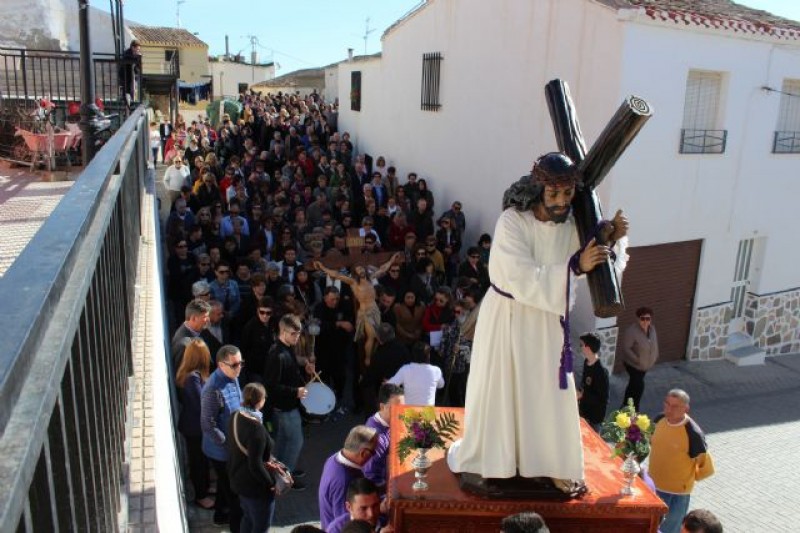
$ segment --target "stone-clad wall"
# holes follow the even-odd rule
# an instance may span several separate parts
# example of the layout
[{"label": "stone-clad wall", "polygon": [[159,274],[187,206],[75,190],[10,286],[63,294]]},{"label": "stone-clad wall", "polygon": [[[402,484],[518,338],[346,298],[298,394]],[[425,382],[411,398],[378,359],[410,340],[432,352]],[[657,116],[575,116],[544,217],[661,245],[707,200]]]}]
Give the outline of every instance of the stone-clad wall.
[{"label": "stone-clad wall", "polygon": [[613,372],[618,335],[618,327],[616,326],[609,327],[600,329],[594,332],[600,339],[602,343],[599,358],[601,363],[611,372]]},{"label": "stone-clad wall", "polygon": [[698,309],[696,315],[694,332],[688,353],[688,359],[694,361],[703,361],[723,358],[728,335],[728,327],[732,314],[732,302],[722,304],[710,306]]},{"label": "stone-clad wall", "polygon": [[761,296],[748,292],[745,310],[746,325],[747,331],[753,338],[757,346],[763,348],[768,355],[800,352],[800,287],[787,291]]}]

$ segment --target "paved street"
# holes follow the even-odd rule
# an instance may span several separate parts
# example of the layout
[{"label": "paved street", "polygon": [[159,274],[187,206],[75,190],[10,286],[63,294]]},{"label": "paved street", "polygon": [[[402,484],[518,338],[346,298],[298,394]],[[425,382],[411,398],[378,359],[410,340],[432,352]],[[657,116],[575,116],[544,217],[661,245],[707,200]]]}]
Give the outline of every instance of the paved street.
[{"label": "paved street", "polygon": [[[43,181],[39,174],[32,175],[28,168],[14,167],[5,162],[0,162],[0,237],[0,276],[2,276],[38,230],[52,211],[72,185],[74,181]],[[55,173],[60,179],[64,173]],[[76,178],[74,172],[71,179]]]}]

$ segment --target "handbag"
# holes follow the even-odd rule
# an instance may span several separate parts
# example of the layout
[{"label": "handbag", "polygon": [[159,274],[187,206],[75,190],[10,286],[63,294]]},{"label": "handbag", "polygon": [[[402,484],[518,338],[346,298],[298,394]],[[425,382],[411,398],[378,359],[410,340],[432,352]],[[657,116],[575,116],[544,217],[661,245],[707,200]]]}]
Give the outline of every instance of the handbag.
[{"label": "handbag", "polygon": [[[273,490],[276,496],[280,496],[290,491],[294,483],[294,479],[286,466],[281,462],[277,460],[274,456],[270,456],[269,460],[264,462],[264,467],[271,475],[274,481]],[[246,456],[248,455],[247,450],[241,443],[238,437],[238,426],[235,419],[233,424],[234,434],[234,439],[241,452]],[[237,412],[234,416],[238,416],[241,412]]]}]

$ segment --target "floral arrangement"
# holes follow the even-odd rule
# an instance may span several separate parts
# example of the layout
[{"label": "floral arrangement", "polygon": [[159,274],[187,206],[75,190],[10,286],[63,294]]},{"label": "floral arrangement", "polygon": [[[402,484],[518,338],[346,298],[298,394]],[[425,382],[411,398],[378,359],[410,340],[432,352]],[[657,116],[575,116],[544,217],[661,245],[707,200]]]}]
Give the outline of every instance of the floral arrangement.
[{"label": "floral arrangement", "polygon": [[650,439],[655,428],[647,415],[636,412],[632,399],[629,398],[627,405],[611,414],[602,426],[602,438],[615,444],[614,455],[626,457],[633,454],[638,461],[642,461],[650,454]]},{"label": "floral arrangement", "polygon": [[419,410],[409,409],[398,417],[406,429],[406,434],[398,443],[398,453],[401,463],[416,449],[445,448],[446,441],[452,440],[458,430],[459,426],[454,414],[445,412],[440,414],[437,419],[434,407],[426,407]]}]

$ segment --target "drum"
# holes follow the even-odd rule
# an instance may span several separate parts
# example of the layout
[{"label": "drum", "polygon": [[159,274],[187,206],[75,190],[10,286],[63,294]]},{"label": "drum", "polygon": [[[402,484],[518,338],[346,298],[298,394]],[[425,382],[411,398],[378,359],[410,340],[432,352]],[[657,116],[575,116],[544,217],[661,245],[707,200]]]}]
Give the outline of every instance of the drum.
[{"label": "drum", "polygon": [[319,381],[315,381],[306,385],[307,394],[305,398],[300,400],[307,414],[316,417],[324,417],[334,410],[336,403],[336,396],[332,389],[325,384]]}]

